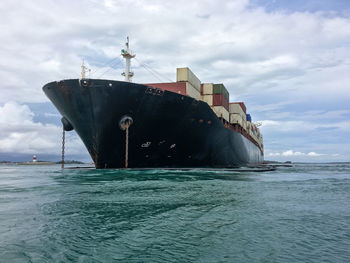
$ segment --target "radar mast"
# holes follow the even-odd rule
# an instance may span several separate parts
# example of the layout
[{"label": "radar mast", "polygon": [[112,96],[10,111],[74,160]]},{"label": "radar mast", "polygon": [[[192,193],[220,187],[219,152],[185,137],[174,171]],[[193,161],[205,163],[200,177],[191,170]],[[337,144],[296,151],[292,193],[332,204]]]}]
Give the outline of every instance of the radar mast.
[{"label": "radar mast", "polygon": [[121,52],[121,54],[125,60],[126,61],[125,66],[125,70],[122,74],[124,77],[125,75],[125,81],[128,82],[132,82],[132,78],[134,75],[134,73],[130,71],[131,62],[131,58],[134,58],[136,55],[132,53],[129,49],[129,37],[127,37],[126,45],[126,49],[122,49]]},{"label": "radar mast", "polygon": [[81,74],[81,78],[84,79],[86,78],[86,73],[91,71],[90,69],[86,67],[84,63],[84,58],[82,63],[81,70],[82,68]]}]

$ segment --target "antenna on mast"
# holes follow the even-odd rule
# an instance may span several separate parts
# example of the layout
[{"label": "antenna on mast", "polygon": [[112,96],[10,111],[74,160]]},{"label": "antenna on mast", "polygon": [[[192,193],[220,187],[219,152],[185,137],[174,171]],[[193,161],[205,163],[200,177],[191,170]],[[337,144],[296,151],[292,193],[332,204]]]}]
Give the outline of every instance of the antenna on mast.
[{"label": "antenna on mast", "polygon": [[122,49],[121,52],[121,54],[125,60],[126,61],[125,66],[125,70],[122,74],[124,77],[125,75],[125,81],[127,82],[131,82],[134,75],[134,73],[130,71],[131,59],[132,58],[133,58],[137,55],[132,53],[129,49],[129,37],[127,37],[126,45],[126,49]]},{"label": "antenna on mast", "polygon": [[81,74],[81,78],[84,79],[86,78],[86,73],[92,71],[86,67],[84,63],[84,58],[82,64],[81,69],[82,69]]}]

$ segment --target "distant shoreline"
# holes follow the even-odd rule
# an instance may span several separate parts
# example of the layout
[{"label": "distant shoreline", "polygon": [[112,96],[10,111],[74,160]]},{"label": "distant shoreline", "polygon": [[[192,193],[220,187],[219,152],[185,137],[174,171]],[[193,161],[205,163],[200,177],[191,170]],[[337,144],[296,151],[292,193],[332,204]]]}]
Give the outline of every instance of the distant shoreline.
[{"label": "distant shoreline", "polygon": [[20,162],[15,164],[20,165],[54,165],[58,163],[53,162]]},{"label": "distant shoreline", "polygon": [[[21,165],[51,165],[60,164],[63,162],[61,161],[56,162],[44,161],[38,161],[34,162],[32,161],[20,162],[4,161],[0,161],[0,164],[5,164],[10,165],[8,164]],[[65,164],[88,164],[80,161],[78,161],[72,160],[68,160],[63,163]]]}]

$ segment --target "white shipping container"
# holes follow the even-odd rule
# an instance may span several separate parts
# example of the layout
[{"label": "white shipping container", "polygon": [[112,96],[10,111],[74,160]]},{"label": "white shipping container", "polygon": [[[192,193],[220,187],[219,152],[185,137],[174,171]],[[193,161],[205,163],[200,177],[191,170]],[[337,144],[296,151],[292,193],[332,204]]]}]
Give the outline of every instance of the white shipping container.
[{"label": "white shipping container", "polygon": [[222,117],[224,119],[229,122],[229,112],[222,106],[213,106],[211,107],[212,109],[218,117]]},{"label": "white shipping container", "polygon": [[209,106],[213,106],[213,95],[203,95],[202,96],[201,95],[202,101],[206,102]]},{"label": "white shipping container", "polygon": [[243,126],[242,126],[245,131],[247,128],[247,122],[245,116],[242,121]]},{"label": "white shipping container", "polygon": [[251,135],[253,139],[257,142],[258,142],[257,133],[255,130],[255,125],[256,124],[252,123],[251,127],[250,131],[251,129]]},{"label": "white shipping container", "polygon": [[234,113],[230,113],[230,123],[233,124],[239,124],[242,128],[243,126],[242,116],[239,114]]},{"label": "white shipping container", "polygon": [[208,95],[213,94],[213,85],[215,84],[211,83],[204,83],[203,86],[202,94],[204,95]]},{"label": "white shipping container", "polygon": [[177,75],[176,73],[177,82],[182,81],[187,81],[196,89],[200,92],[201,84],[200,80],[196,77],[194,73],[187,67],[183,68],[177,68]]},{"label": "white shipping container", "polygon": [[230,103],[229,105],[229,109],[230,113],[235,113],[241,115],[242,118],[246,118],[246,115],[243,110],[239,104]]},{"label": "white shipping container", "polygon": [[251,134],[251,122],[247,121],[246,122],[246,130],[248,134]]},{"label": "white shipping container", "polygon": [[195,100],[200,100],[201,98],[201,96],[200,91],[199,91],[192,86],[189,82],[186,82],[186,94],[191,97],[197,99]]}]

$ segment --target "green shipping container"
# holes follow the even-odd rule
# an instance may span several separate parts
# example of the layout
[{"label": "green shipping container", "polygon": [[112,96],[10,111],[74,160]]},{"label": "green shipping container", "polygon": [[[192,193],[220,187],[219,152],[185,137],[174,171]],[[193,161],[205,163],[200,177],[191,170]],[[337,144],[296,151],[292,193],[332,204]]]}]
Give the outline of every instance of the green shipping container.
[{"label": "green shipping container", "polygon": [[224,96],[229,102],[229,93],[223,84],[214,84],[213,87],[213,93],[216,94],[220,94],[224,95]]}]

